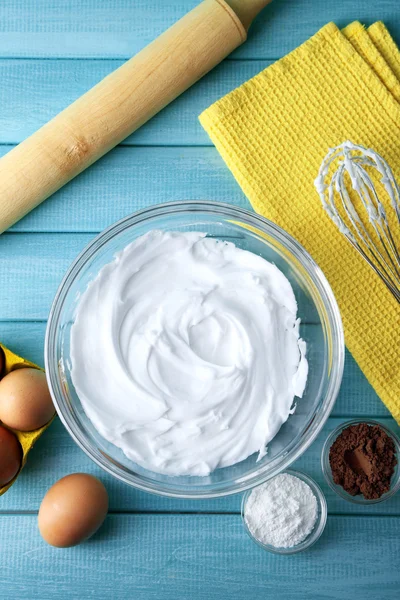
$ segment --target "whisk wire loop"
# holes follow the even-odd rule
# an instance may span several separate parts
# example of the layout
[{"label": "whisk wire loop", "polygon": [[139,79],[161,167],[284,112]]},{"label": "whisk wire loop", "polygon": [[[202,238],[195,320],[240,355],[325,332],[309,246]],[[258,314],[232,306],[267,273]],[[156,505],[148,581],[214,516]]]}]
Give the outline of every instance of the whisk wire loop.
[{"label": "whisk wire loop", "polygon": [[[323,208],[340,231],[367,262],[388,288],[400,304],[400,253],[397,241],[400,237],[400,188],[388,163],[375,151],[348,141],[330,150],[322,163],[314,184],[320,196]],[[379,194],[375,182],[377,177],[381,184]],[[394,223],[396,229],[396,236],[391,229]],[[388,219],[388,210],[394,212]]]}]

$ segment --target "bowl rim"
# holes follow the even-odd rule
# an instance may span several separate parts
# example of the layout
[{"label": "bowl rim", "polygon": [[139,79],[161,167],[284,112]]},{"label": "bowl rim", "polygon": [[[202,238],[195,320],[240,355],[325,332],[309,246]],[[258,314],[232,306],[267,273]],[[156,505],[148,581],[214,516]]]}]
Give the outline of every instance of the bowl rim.
[{"label": "bowl rim", "polygon": [[245,520],[245,511],[247,502],[252,492],[258,485],[254,488],[246,492],[243,496],[241,506],[241,517],[244,528],[250,539],[264,550],[274,554],[285,555],[291,555],[299,553],[308,549],[318,541],[322,534],[326,525],[328,514],[328,510],[326,498],[320,486],[313,478],[302,471],[287,469],[278,474],[288,474],[298,478],[309,485],[317,500],[318,508],[318,512],[317,519],[312,530],[304,540],[295,546],[287,548],[276,547],[269,544],[265,544],[256,538],[251,532]]},{"label": "bowl rim", "polygon": [[[315,261],[297,240],[276,224],[256,213],[225,203],[201,200],[190,200],[164,203],[145,208],[125,217],[111,225],[94,237],[73,261],[64,276],[55,295],[50,311],[46,331],[44,353],[46,374],[51,395],[60,419],[75,442],[98,466],[114,477],[127,484],[147,492],[169,497],[196,499],[217,498],[242,492],[259,485],[289,467],[309,447],[319,434],[331,412],[339,391],[343,375],[345,351],[343,328],[339,309],[335,297],[325,276]],[[323,306],[326,310],[326,318],[331,328],[332,364],[325,394],[323,410],[317,425],[312,418],[307,428],[312,430],[308,437],[289,456],[283,457],[278,467],[270,473],[256,473],[249,477],[243,476],[240,483],[229,488],[221,486],[217,489],[195,487],[192,492],[179,490],[164,484],[149,484],[139,475],[127,478],[125,470],[118,467],[118,471],[110,467],[110,462],[102,456],[95,456],[88,442],[75,429],[62,397],[54,351],[59,316],[70,287],[82,268],[97,252],[103,245],[128,228],[155,217],[169,216],[187,212],[193,213],[208,212],[223,218],[236,219],[257,228],[277,239],[303,267],[315,286]]]},{"label": "bowl rim", "polygon": [[[367,418],[355,418],[343,422],[334,429],[327,437],[324,443],[321,454],[321,467],[326,481],[331,489],[339,496],[345,500],[355,504],[367,506],[383,502],[395,495],[400,488],[400,440],[396,433],[379,421]],[[330,449],[333,443],[343,430],[351,426],[360,423],[365,423],[372,426],[377,425],[389,436],[393,439],[396,449],[397,458],[398,462],[394,473],[392,477],[396,476],[396,480],[387,492],[377,499],[367,499],[361,494],[356,496],[352,496],[339,485],[334,483],[331,469],[329,461],[329,455]]]}]

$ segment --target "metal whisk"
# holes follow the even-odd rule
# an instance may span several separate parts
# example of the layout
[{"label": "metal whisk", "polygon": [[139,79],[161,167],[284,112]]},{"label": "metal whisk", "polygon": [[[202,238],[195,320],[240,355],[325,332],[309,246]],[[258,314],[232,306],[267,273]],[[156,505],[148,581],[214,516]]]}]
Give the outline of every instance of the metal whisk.
[{"label": "metal whisk", "polygon": [[[347,141],[340,145],[329,150],[321,165],[315,184],[325,210],[340,231],[358,251],[383,281],[400,304],[400,256],[398,242],[400,235],[400,190],[390,167],[384,159],[373,150]],[[376,185],[380,180],[379,193]],[[389,211],[395,211],[388,218]]]}]

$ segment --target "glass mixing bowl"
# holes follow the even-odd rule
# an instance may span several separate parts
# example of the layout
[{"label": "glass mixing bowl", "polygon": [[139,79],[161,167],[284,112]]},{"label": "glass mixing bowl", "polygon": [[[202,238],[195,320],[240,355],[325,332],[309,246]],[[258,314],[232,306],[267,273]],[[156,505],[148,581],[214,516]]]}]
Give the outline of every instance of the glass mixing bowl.
[{"label": "glass mixing bowl", "polygon": [[[332,292],[321,270],[300,244],[275,224],[253,213],[229,205],[203,201],[164,204],[140,211],[111,226],[93,240],[76,259],[65,276],[56,295],[49,317],[45,346],[45,362],[49,386],[57,412],[75,442],[104,470],[126,483],[146,491],[179,498],[208,498],[237,493],[258,485],[285,469],[307,449],[316,437],[330,414],[340,387],[344,362],[344,339],[339,310]],[[297,298],[301,337],[306,341],[309,370],[307,385],[302,399],[298,399],[296,411],[287,421],[269,445],[267,455],[257,462],[257,453],[230,467],[218,469],[206,477],[171,477],[148,471],[130,461],[119,449],[102,438],[84,412],[72,382],[70,372],[70,332],[79,298],[104,265],[112,261],[115,254],[135,239],[153,229],[168,231],[201,231],[222,240],[232,241],[239,247],[257,254],[274,263],[289,279]]]}]

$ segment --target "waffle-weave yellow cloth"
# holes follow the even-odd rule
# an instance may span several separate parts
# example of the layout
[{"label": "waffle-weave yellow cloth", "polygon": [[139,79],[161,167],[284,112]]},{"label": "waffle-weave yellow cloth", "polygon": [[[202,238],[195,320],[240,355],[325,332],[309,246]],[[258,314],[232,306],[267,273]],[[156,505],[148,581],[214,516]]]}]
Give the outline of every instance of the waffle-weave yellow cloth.
[{"label": "waffle-weave yellow cloth", "polygon": [[358,144],[373,148],[385,158],[392,167],[396,178],[400,181],[400,52],[383,24],[377,23],[367,30],[358,22],[341,31],[331,22],[301,46],[214,104],[200,116],[200,120],[256,211],[275,222],[296,238],[308,250],[327,276],[339,304],[344,325],[346,344],[366,376],[395,418],[400,424],[400,312],[399,305],[379,278],[337,230],[323,210],[313,184],[320,165],[328,149],[349,139]]}]

